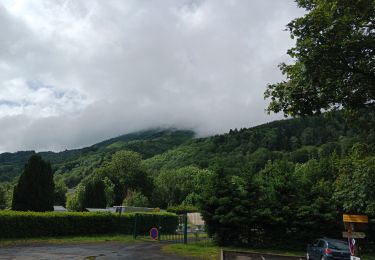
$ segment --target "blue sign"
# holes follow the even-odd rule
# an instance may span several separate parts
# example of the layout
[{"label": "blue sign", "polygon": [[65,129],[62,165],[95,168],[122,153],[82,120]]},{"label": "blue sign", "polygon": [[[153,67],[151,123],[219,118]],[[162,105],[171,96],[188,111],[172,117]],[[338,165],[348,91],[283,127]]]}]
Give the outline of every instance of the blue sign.
[{"label": "blue sign", "polygon": [[154,240],[158,239],[158,229],[156,228],[151,228],[150,233],[150,237]]}]

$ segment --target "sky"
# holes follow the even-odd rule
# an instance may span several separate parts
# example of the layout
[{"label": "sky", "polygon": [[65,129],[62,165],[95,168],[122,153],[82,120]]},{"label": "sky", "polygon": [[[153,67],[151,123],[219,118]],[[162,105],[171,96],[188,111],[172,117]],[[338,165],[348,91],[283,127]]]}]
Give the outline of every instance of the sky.
[{"label": "sky", "polygon": [[173,128],[194,130],[199,137],[228,132],[230,129],[254,126],[266,122],[282,118],[282,115],[268,115],[265,111],[268,101],[262,97],[267,85],[284,79],[277,65],[282,62],[292,62],[285,53],[294,43],[285,29],[288,22],[295,18],[303,15],[303,10],[297,8],[293,0],[105,0],[0,0],[0,152],[13,152],[18,150],[57,151],[87,146],[109,138],[136,131],[153,128]]}]

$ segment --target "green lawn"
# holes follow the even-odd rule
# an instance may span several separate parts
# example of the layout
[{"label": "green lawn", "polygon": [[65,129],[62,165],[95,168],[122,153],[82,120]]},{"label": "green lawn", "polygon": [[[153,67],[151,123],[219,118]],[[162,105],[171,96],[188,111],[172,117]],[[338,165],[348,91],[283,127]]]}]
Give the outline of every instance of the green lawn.
[{"label": "green lawn", "polygon": [[[186,244],[188,245],[180,244],[173,244],[165,245],[162,249],[164,252],[187,256],[193,256],[198,257],[202,259],[219,259],[220,253],[220,247],[216,246],[211,242],[207,241],[199,241],[201,242]],[[281,250],[263,249],[250,249],[238,248],[226,247],[225,250],[236,250],[257,253],[267,253],[284,255],[293,256],[304,256],[305,252],[297,252]]]},{"label": "green lawn", "polygon": [[220,253],[220,248],[216,246],[211,242],[207,241],[199,241],[201,242],[186,244],[169,244],[162,247],[162,251],[166,253],[177,254],[175,255],[191,256],[198,257],[201,259],[219,259]]},{"label": "green lawn", "polygon": [[10,246],[20,244],[32,244],[45,243],[58,244],[75,243],[73,244],[82,243],[86,243],[109,242],[119,242],[132,243],[143,242],[145,239],[139,239],[135,240],[132,235],[93,235],[91,236],[75,236],[53,237],[42,237],[34,238],[12,239],[0,239],[0,246]]}]

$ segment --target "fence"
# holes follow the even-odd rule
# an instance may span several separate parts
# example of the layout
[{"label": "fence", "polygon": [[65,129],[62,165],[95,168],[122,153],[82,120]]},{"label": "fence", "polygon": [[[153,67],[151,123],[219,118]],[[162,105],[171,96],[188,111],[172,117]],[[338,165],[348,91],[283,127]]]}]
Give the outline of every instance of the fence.
[{"label": "fence", "polygon": [[189,243],[209,239],[204,229],[204,225],[196,225],[188,222],[188,214],[183,214],[178,216],[178,222],[174,231],[169,228],[167,230],[158,220],[158,224],[146,231],[144,230],[140,232],[136,225],[139,225],[141,220],[136,218],[134,222],[134,231],[135,231],[133,235],[135,239],[150,240],[156,240],[164,242],[177,243],[182,243],[186,244]]}]

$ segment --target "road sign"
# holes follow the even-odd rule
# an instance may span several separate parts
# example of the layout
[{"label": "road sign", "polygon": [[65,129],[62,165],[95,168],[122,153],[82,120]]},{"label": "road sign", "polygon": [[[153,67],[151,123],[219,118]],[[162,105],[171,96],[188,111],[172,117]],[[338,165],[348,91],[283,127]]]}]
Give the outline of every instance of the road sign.
[{"label": "road sign", "polygon": [[350,235],[349,232],[342,232],[342,234],[343,238],[347,238],[349,237],[354,238],[358,238],[362,239],[366,237],[366,234],[363,232],[352,232]]},{"label": "road sign", "polygon": [[349,249],[352,257],[353,256],[356,254],[356,250],[355,243],[356,243],[355,239],[349,238],[348,239]]},{"label": "road sign", "polygon": [[366,215],[355,215],[343,214],[343,222],[358,223],[368,223],[368,216]]},{"label": "road sign", "polygon": [[150,231],[150,237],[154,240],[158,239],[158,229],[156,228],[151,228]]}]

